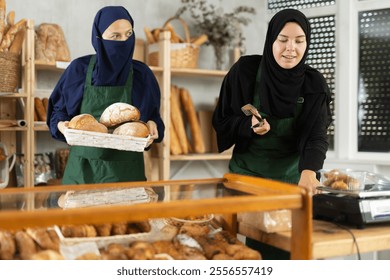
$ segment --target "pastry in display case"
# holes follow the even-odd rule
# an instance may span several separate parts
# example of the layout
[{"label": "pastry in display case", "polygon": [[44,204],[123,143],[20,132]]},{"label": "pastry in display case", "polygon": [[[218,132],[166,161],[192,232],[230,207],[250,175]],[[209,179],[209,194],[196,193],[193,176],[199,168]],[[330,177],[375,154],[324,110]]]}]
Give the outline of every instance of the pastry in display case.
[{"label": "pastry in display case", "polygon": [[5,189],[0,192],[0,259],[206,259],[261,259],[261,254],[244,245],[236,236],[237,222],[237,213],[285,208],[292,209],[293,223],[292,258],[301,259],[310,258],[309,244],[311,229],[310,210],[307,202],[309,195],[299,187],[258,178],[229,174],[221,178],[176,180],[148,182],[133,182],[80,185],[53,186],[17,189]]}]

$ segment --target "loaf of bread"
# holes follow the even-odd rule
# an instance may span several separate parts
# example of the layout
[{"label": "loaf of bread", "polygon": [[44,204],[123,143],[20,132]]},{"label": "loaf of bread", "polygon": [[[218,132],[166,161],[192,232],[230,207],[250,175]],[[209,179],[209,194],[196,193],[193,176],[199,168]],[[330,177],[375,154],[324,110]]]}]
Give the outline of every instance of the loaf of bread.
[{"label": "loaf of bread", "polygon": [[135,121],[137,122],[131,122],[125,123],[116,128],[113,132],[113,134],[120,135],[124,135],[138,137],[144,138],[148,136],[149,134],[149,130],[146,124],[140,121]]},{"label": "loaf of bread", "polygon": [[192,99],[187,89],[181,88],[180,91],[180,95],[181,103],[185,111],[190,128],[193,147],[195,153],[205,153],[205,146],[203,140],[202,134],[199,121],[196,112]]},{"label": "loaf of bread", "polygon": [[55,63],[55,61],[70,61],[70,54],[69,49],[65,40],[64,34],[60,26],[56,24],[47,23],[43,23],[38,26],[36,31],[35,54],[35,59],[38,61],[48,63]]},{"label": "loaf of bread", "polygon": [[46,121],[46,111],[41,98],[36,97],[34,98],[34,102],[35,112],[36,112],[38,117],[38,121]]},{"label": "loaf of bread", "polygon": [[178,155],[183,153],[181,147],[180,142],[174,127],[173,125],[172,116],[171,117],[171,124],[169,128],[170,134],[170,151],[171,155]]},{"label": "loaf of bread", "polygon": [[103,124],[107,127],[111,127],[119,125],[125,122],[134,121],[138,121],[140,118],[140,113],[138,109],[136,107],[126,103],[118,102],[113,104],[112,104],[105,109],[102,114],[100,118],[99,122]]},{"label": "loaf of bread", "polygon": [[0,260],[12,260],[14,256],[16,249],[15,241],[13,235],[9,232],[0,230]]},{"label": "loaf of bread", "polygon": [[188,150],[188,145],[187,136],[183,119],[180,103],[179,89],[175,86],[171,86],[171,95],[170,99],[171,109],[171,123],[174,128],[174,130],[176,133],[179,141],[178,144],[179,144],[181,148],[182,154],[188,154],[189,148]]},{"label": "loaf of bread", "polygon": [[73,129],[89,131],[105,133],[108,133],[108,130],[106,126],[98,122],[92,115],[88,114],[81,114],[74,117],[70,120],[68,128]]}]

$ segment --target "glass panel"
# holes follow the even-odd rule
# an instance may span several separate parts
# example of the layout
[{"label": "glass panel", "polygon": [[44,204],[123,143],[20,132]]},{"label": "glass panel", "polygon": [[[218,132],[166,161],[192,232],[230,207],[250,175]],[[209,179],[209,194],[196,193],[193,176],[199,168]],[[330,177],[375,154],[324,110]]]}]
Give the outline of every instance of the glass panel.
[{"label": "glass panel", "polygon": [[281,9],[290,8],[302,9],[320,7],[326,6],[335,5],[336,1],[337,0],[298,0],[294,1],[278,0],[268,0],[268,9],[272,11],[276,11]]},{"label": "glass panel", "polygon": [[163,186],[139,187],[131,188],[127,187],[123,187],[92,189],[85,189],[73,191],[64,187],[64,191],[49,191],[50,187],[36,188],[34,192],[6,193],[0,194],[0,211],[13,210],[40,210],[60,208],[77,208],[97,206],[118,205],[124,205],[140,203],[163,202],[182,200],[196,200],[218,198],[247,195],[251,195],[233,189],[227,188],[221,183],[204,183],[200,184],[172,184]]},{"label": "glass panel", "polygon": [[360,48],[359,59],[358,98],[358,151],[369,152],[390,152],[390,9],[365,11],[359,13],[359,44]]},{"label": "glass panel", "polygon": [[[312,29],[311,43],[309,53],[306,62],[308,64],[322,73],[330,89],[332,95],[332,99],[334,100],[335,88],[335,75],[336,57],[335,34],[335,16],[326,16],[311,18],[309,19]],[[329,149],[334,150],[334,131],[335,115],[333,115],[333,121],[328,130],[329,143],[330,143]],[[332,112],[334,112],[334,101],[331,105]]]}]

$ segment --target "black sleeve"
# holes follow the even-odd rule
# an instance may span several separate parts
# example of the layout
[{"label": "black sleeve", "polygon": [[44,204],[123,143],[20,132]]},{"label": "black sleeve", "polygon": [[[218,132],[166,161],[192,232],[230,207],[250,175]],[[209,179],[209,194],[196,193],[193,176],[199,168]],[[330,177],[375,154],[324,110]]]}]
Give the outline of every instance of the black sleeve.
[{"label": "black sleeve", "polygon": [[246,104],[252,102],[257,71],[260,61],[260,56],[243,56],[234,64],[225,77],[221,86],[218,102],[213,115],[212,123],[217,135],[218,152],[222,152],[235,145],[235,150],[240,150],[246,147],[252,136],[251,123],[251,117],[246,115],[241,111],[241,107]]}]

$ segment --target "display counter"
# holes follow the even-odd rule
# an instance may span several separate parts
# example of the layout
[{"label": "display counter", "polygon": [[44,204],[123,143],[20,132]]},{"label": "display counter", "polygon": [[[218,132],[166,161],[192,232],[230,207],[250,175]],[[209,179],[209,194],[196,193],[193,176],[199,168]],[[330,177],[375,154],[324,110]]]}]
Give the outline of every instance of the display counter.
[{"label": "display counter", "polygon": [[[221,178],[158,181],[152,182],[136,182],[77,185],[9,189],[0,190],[0,229],[9,230],[16,230],[28,227],[92,223],[96,224],[128,221],[134,222],[154,218],[162,218],[169,217],[184,218],[192,215],[213,214],[219,217],[222,227],[234,234],[237,232],[237,213],[242,212],[288,209],[292,210],[291,250],[291,259],[311,259],[311,235],[312,229],[311,208],[311,194],[304,189],[296,186],[264,179],[233,174],[226,174]],[[132,199],[123,199],[124,195],[132,192]],[[138,197],[134,200],[134,193],[138,193]]]}]

